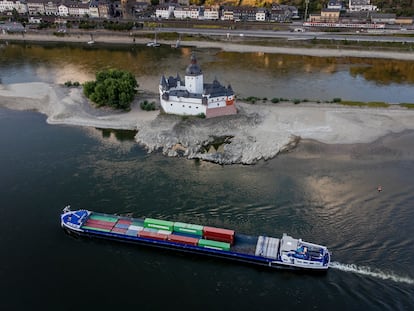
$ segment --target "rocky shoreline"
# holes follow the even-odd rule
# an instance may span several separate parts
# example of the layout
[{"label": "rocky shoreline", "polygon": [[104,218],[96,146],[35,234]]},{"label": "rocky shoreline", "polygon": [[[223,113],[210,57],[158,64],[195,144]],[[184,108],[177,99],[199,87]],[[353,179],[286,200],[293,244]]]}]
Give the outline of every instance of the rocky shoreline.
[{"label": "rocky shoreline", "polygon": [[[311,139],[330,144],[369,143],[387,134],[401,132],[405,130],[414,130],[414,111],[398,106],[386,108],[353,108],[339,105],[310,103],[295,105],[291,103],[268,104],[264,103],[254,105],[241,102],[236,103],[239,112],[237,115],[206,119],[162,114],[157,111],[143,111],[135,101],[129,112],[121,112],[108,109],[95,109],[82,94],[81,88],[68,88],[58,85],[37,82],[5,85],[0,85],[0,106],[15,110],[34,110],[47,115],[47,123],[113,129],[137,130],[136,141],[150,152],[159,151],[168,156],[179,156],[222,164],[253,164],[259,161],[273,158],[281,152],[294,148],[301,139]],[[151,98],[156,100],[156,94]]]}]

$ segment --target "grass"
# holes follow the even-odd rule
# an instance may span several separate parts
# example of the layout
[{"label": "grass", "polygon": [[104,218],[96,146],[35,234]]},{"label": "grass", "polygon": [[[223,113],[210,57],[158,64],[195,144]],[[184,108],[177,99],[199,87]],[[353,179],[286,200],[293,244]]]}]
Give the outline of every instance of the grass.
[{"label": "grass", "polygon": [[390,104],[383,102],[370,102],[352,101],[346,101],[342,100],[340,103],[340,104],[348,106],[368,107],[375,108],[386,108],[390,106]]},{"label": "grass", "polygon": [[398,105],[409,109],[414,109],[414,103],[401,103]]}]

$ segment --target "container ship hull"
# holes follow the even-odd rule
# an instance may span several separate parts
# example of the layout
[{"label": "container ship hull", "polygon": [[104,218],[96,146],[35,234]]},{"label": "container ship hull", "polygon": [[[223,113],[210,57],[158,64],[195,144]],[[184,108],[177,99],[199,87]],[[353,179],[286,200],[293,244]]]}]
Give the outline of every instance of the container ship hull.
[{"label": "container ship hull", "polygon": [[295,239],[285,234],[281,239],[262,236],[252,236],[241,234],[236,234],[233,230],[146,218],[142,219],[125,217],[93,212],[85,210],[71,211],[66,207],[61,217],[61,226],[66,232],[79,236],[104,239],[127,243],[131,243],[176,251],[226,259],[239,262],[279,269],[283,268],[324,272],[328,270],[330,261],[330,254],[327,247]]}]

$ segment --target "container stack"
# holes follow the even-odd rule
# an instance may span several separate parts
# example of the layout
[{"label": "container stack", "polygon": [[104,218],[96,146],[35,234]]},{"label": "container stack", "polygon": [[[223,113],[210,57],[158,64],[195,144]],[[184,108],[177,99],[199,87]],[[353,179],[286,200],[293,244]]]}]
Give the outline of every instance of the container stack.
[{"label": "container stack", "polygon": [[87,220],[82,226],[83,229],[95,230],[97,231],[110,232],[113,228],[118,219],[115,217],[103,215],[99,215],[95,214],[92,213]]},{"label": "container stack", "polygon": [[175,222],[173,226],[173,230],[175,233],[179,233],[185,235],[187,234],[188,235],[201,237],[203,234],[203,226],[199,225],[185,223],[179,222]]},{"label": "container stack", "polygon": [[172,232],[173,230],[174,223],[170,221],[161,220],[149,218],[146,218],[144,221],[144,227],[146,228],[150,228],[155,229],[164,230]]},{"label": "container stack", "polygon": [[179,235],[175,234],[171,234],[169,235],[168,236],[168,240],[176,243],[189,245],[196,246],[198,245],[199,239],[194,237]]},{"label": "container stack", "polygon": [[231,245],[234,243],[234,237],[235,233],[234,230],[224,229],[204,226],[203,231],[203,235],[204,239],[228,243]]},{"label": "container stack", "polygon": [[222,250],[229,251],[230,249],[230,243],[221,242],[217,241],[202,239],[200,239],[198,243],[198,246],[202,247],[207,248],[218,250]]},{"label": "container stack", "polygon": [[132,222],[133,221],[127,220],[125,220],[119,219],[112,230],[110,231],[114,233],[125,234],[127,231]]},{"label": "container stack", "polygon": [[138,236],[142,238],[144,238],[158,240],[164,241],[167,240],[168,236],[168,234],[151,231],[148,231],[147,229],[143,229],[145,230],[139,231]]}]

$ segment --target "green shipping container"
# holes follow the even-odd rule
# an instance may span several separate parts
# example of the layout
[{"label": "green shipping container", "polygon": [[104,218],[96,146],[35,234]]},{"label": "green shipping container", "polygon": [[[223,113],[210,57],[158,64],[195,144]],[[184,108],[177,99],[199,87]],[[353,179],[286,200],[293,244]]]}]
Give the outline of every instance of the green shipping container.
[{"label": "green shipping container", "polygon": [[89,219],[96,220],[111,222],[115,222],[119,219],[118,218],[110,216],[101,215],[92,213],[89,217]]},{"label": "green shipping container", "polygon": [[203,235],[203,226],[199,225],[184,223],[179,222],[175,222],[174,225],[173,231],[176,232],[187,234],[191,234],[201,236]]},{"label": "green shipping container", "polygon": [[198,246],[208,248],[223,250],[228,251],[230,250],[230,243],[221,242],[215,241],[210,240],[200,239],[198,243]]},{"label": "green shipping container", "polygon": [[144,221],[144,227],[148,228],[159,229],[164,230],[173,231],[173,225],[174,223],[170,221],[159,220],[150,218],[146,218]]}]

